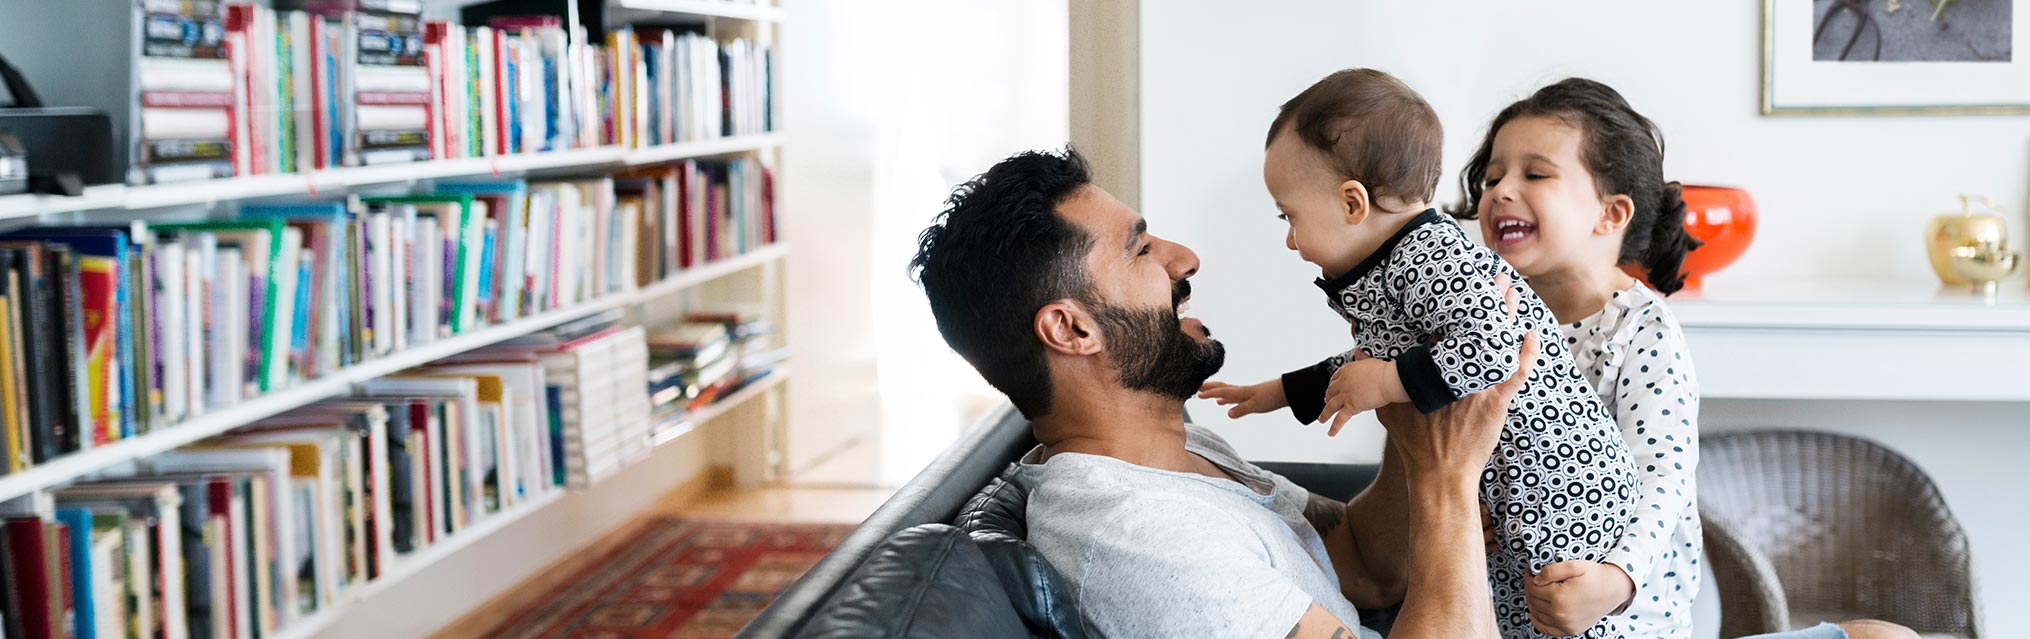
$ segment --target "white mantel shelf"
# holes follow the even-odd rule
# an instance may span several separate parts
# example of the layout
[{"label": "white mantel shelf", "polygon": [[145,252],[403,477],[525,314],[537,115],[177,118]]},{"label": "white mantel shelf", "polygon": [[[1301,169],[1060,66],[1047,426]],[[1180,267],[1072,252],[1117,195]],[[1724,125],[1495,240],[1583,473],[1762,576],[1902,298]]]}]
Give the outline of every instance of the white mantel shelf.
[{"label": "white mantel shelf", "polygon": [[1847,282],[1711,282],[1701,291],[1686,291],[1669,298],[1669,305],[1686,332],[1698,368],[1703,397],[1713,399],[1889,400],[2030,402],[2030,290],[2020,276],[2003,282],[1996,298],[1990,299],[1931,281]]}]

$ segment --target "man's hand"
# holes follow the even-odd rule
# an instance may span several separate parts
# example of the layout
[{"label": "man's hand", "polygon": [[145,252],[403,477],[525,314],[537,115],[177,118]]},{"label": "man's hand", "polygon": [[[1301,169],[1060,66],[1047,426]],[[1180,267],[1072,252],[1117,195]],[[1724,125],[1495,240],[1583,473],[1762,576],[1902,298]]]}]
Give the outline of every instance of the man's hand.
[{"label": "man's hand", "polygon": [[1357,357],[1355,361],[1343,365],[1335,372],[1327,389],[1325,406],[1317,420],[1322,423],[1330,421],[1329,436],[1336,436],[1346,422],[1354,416],[1387,405],[1409,401],[1393,362]]},{"label": "man's hand", "polygon": [[1585,561],[1569,561],[1552,564],[1525,582],[1525,591],[1532,626],[1549,636],[1568,637],[1582,634],[1606,616],[1624,608],[1634,596],[1635,584],[1622,568],[1616,564]]},{"label": "man's hand", "polygon": [[1394,403],[1376,410],[1391,440],[1399,441],[1407,469],[1412,477],[1433,472],[1467,474],[1477,480],[1505,425],[1510,402],[1526,382],[1540,349],[1540,334],[1532,330],[1527,335],[1519,351],[1519,364],[1515,373],[1507,380],[1489,389],[1469,395],[1435,412],[1425,415],[1406,403]]},{"label": "man's hand", "polygon": [[1288,403],[1281,377],[1249,386],[1237,386],[1216,381],[1208,381],[1203,384],[1197,396],[1202,399],[1212,399],[1220,406],[1234,405],[1228,412],[1229,418],[1238,418],[1245,415],[1271,412],[1287,407]]}]

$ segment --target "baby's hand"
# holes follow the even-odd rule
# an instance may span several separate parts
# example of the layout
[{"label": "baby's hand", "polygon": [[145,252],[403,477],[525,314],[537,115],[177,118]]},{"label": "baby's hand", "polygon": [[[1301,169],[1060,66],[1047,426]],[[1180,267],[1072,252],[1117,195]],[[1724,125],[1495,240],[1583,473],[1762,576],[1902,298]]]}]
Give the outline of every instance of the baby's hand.
[{"label": "baby's hand", "polygon": [[1228,412],[1229,418],[1237,418],[1245,415],[1271,412],[1288,406],[1281,377],[1264,382],[1247,386],[1236,386],[1216,381],[1203,383],[1197,397],[1213,399],[1220,406],[1235,405]]},{"label": "baby's hand", "polygon": [[1357,356],[1356,360],[1343,365],[1335,372],[1327,389],[1325,406],[1317,420],[1322,423],[1331,420],[1328,436],[1336,436],[1346,422],[1355,415],[1395,403],[1409,402],[1409,398],[1401,383],[1394,363]]},{"label": "baby's hand", "polygon": [[1586,561],[1566,561],[1547,566],[1544,571],[1526,580],[1525,591],[1532,626],[1550,636],[1567,637],[1583,634],[1603,618],[1620,610],[1633,599],[1635,585],[1625,571],[1615,564]]}]

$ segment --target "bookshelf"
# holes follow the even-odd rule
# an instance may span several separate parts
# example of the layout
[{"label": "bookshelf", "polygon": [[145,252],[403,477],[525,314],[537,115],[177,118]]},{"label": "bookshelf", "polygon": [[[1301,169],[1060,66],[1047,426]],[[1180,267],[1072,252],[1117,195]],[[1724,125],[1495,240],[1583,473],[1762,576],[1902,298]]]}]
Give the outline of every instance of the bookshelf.
[{"label": "bookshelf", "polygon": [[109,467],[174,449],[317,401],[344,395],[356,384],[606,311],[678,293],[710,281],[787,258],[791,246],[779,244],[702,266],[633,292],[613,295],[584,304],[481,329],[346,368],[320,378],[171,425],[157,428],[146,434],[61,457],[18,473],[0,476],[0,502],[72,482]]},{"label": "bookshelf", "polygon": [[[481,127],[478,115],[472,115],[473,129],[461,132],[472,140],[471,150],[453,147],[449,154],[432,147],[428,155],[436,159],[374,164],[372,160],[357,162],[349,158],[327,164],[320,156],[317,165],[329,168],[310,168],[310,164],[291,164],[302,168],[248,170],[235,164],[235,174],[239,176],[157,184],[110,184],[85,188],[80,196],[39,195],[39,194],[0,196],[0,231],[54,226],[118,227],[129,222],[137,245],[144,228],[165,228],[191,220],[247,220],[242,216],[255,206],[287,206],[303,201],[330,202],[344,198],[349,204],[400,194],[457,193],[458,183],[499,181],[528,178],[522,185],[528,191],[516,191],[512,197],[535,197],[535,186],[605,182],[604,200],[596,200],[591,189],[582,205],[603,207],[598,218],[603,227],[585,223],[584,245],[576,253],[557,253],[560,248],[544,256],[555,261],[549,264],[552,279],[559,264],[584,262],[585,271],[571,277],[587,279],[600,277],[597,290],[583,284],[585,293],[566,292],[560,301],[529,302],[538,305],[533,310],[525,307],[519,313],[502,313],[489,325],[486,319],[449,319],[469,317],[457,305],[466,302],[443,301],[453,299],[451,295],[470,295],[470,292],[451,293],[433,288],[427,295],[444,297],[416,298],[442,301],[450,311],[433,311],[429,321],[447,322],[455,327],[417,344],[346,360],[354,363],[298,368],[297,359],[278,366],[303,373],[289,375],[295,381],[268,385],[269,390],[224,405],[211,404],[203,412],[172,421],[162,421],[159,417],[148,424],[146,431],[46,459],[0,476],[0,511],[9,518],[47,517],[52,506],[62,507],[67,496],[63,488],[141,470],[159,469],[167,460],[190,453],[194,444],[245,441],[246,433],[272,427],[276,419],[294,419],[298,414],[307,415],[332,404],[329,400],[355,398],[354,403],[373,403],[360,397],[361,391],[389,382],[392,376],[413,376],[419,371],[438,371],[419,367],[440,362],[463,354],[569,326],[586,319],[604,321],[603,315],[613,315],[616,310],[628,310],[620,324],[661,328],[663,324],[685,318],[682,310],[725,310],[724,303],[758,308],[763,322],[783,327],[782,263],[792,256],[792,246],[776,236],[774,222],[752,223],[749,220],[784,214],[773,212],[772,192],[781,190],[781,176],[767,169],[777,166],[784,146],[779,87],[779,58],[769,58],[779,52],[779,27],[787,17],[781,7],[736,0],[604,0],[608,28],[632,24],[647,25],[641,28],[650,33],[665,28],[676,34],[675,46],[667,33],[659,36],[666,51],[683,45],[685,35],[695,40],[702,36],[703,57],[694,57],[694,64],[713,65],[716,58],[718,67],[710,74],[690,78],[692,82],[708,82],[719,87],[718,82],[725,81],[724,95],[714,94],[701,99],[693,88],[689,98],[718,105],[724,97],[723,111],[708,110],[699,127],[680,128],[686,126],[680,118],[675,126],[664,120],[658,125],[648,124],[658,108],[640,96],[642,92],[670,91],[649,73],[632,80],[614,79],[627,76],[609,73],[595,89],[627,94],[627,100],[605,101],[607,96],[599,93],[598,111],[577,111],[578,118],[590,117],[591,124],[580,122],[580,132],[592,139],[556,132],[556,120],[551,120],[550,138],[534,133],[525,138],[520,131],[511,134],[506,132],[508,124],[503,119],[499,140],[486,136],[494,135],[491,121]],[[766,375],[728,379],[752,379],[741,387],[714,400],[711,404],[691,404],[691,410],[670,413],[669,420],[682,420],[641,440],[649,451],[640,457],[627,457],[620,472],[629,474],[589,483],[589,486],[577,487],[577,479],[571,479],[571,489],[562,485],[551,486],[547,477],[518,484],[501,478],[497,484],[487,484],[491,479],[473,480],[479,483],[467,483],[467,492],[475,485],[499,486],[504,492],[511,485],[528,492],[504,493],[496,505],[487,505],[485,498],[467,497],[468,519],[456,524],[431,523],[429,527],[448,526],[429,541],[418,541],[413,550],[397,556],[384,541],[381,550],[388,558],[376,564],[378,575],[367,580],[364,567],[351,577],[356,580],[326,592],[336,592],[334,599],[301,616],[286,614],[271,618],[279,623],[269,635],[284,639],[358,635],[354,628],[375,624],[390,618],[389,610],[408,607],[400,622],[439,628],[530,573],[606,533],[636,510],[678,485],[702,485],[713,477],[765,475],[766,472],[740,468],[740,466],[771,463],[770,439],[760,433],[780,431],[784,390],[792,378],[788,361],[775,362]],[[709,213],[696,213],[685,207],[685,215],[720,220],[717,216],[725,206],[725,210],[743,210],[737,207],[746,206],[745,211],[766,211],[760,218],[743,217],[742,213],[724,217],[717,232],[708,230],[696,240],[699,246],[709,246],[694,261],[687,251],[680,269],[673,254],[660,248],[651,248],[656,234],[650,234],[646,228],[675,240],[679,227],[689,232],[692,227],[665,220],[660,227],[650,226],[651,216],[641,212],[621,214],[629,196],[653,203],[655,195],[640,195],[640,184],[629,186],[621,183],[667,179],[654,171],[667,171],[680,162],[686,172],[694,165],[701,167],[686,192],[706,199],[683,205],[703,207]],[[507,478],[507,457],[514,454],[524,473],[532,473],[523,452],[506,441],[492,439],[496,431],[466,430],[456,444],[440,444],[433,438],[429,454],[449,455],[434,447],[439,445],[465,446],[465,449],[451,449],[465,455],[479,450],[498,457],[488,459],[499,466],[470,465],[469,457],[456,472],[472,469],[475,476],[498,469]],[[163,335],[178,336],[167,329],[151,328],[157,321],[149,313],[161,312],[130,298],[120,297],[113,308],[123,322],[132,304],[136,327],[148,322],[150,328],[117,328],[118,340],[145,340],[163,330]],[[440,263],[439,258],[454,256],[461,265],[474,250],[463,243],[475,235],[424,235],[450,247],[452,253],[399,253],[414,264]],[[311,292],[301,293],[301,300],[325,300],[323,285],[295,278],[322,274],[323,262],[316,262],[308,252],[302,255],[301,270],[289,269],[292,290]],[[422,21],[458,20],[461,9],[479,0],[423,0]],[[499,35],[518,29],[524,46],[522,55],[543,56],[538,40],[527,39],[544,27],[557,28],[557,22],[530,25],[529,22],[493,27],[500,38],[513,38],[514,35]],[[351,483],[339,477],[336,484],[318,484],[320,490],[337,485],[339,490],[358,489],[389,490],[389,484],[380,484],[378,488],[368,479],[352,478]],[[386,273],[371,275],[364,263],[343,263],[336,270],[361,269],[332,287],[338,291],[353,279],[386,278]],[[520,572],[495,574],[491,578],[468,578],[469,567],[474,564],[509,566]],[[274,335],[281,335],[279,343],[289,344],[281,352],[300,358],[298,349],[304,348],[301,336],[291,343],[289,330],[262,334],[263,339],[272,339]],[[458,142],[460,132],[443,139],[444,121],[461,122],[456,116],[440,120],[435,114],[429,121],[431,139]],[[345,574],[345,546],[335,555],[313,540],[318,562],[339,562],[340,574]],[[445,271],[396,271],[393,280],[377,279],[375,287],[392,280],[402,287],[405,272],[409,278],[421,278],[424,273],[435,279],[448,275]],[[275,143],[276,137],[244,137],[248,133],[242,129],[232,133],[232,145]],[[632,59],[634,64],[654,64],[653,44],[645,33],[639,42],[642,57]],[[624,65],[631,54],[613,54],[609,48],[604,58],[589,57],[583,63]],[[252,593],[267,602],[292,602],[293,591],[283,594],[279,589]],[[683,82],[676,74],[690,73],[694,68],[662,66],[663,82]],[[82,0],[92,6],[94,11],[104,11],[109,6],[133,4],[135,0]],[[608,117],[603,126],[608,127],[604,133],[598,131],[600,114],[612,115],[607,109],[638,109],[624,114],[646,118]],[[341,306],[355,315],[369,315],[403,308],[409,303],[405,300],[392,307],[375,307],[378,311]],[[145,370],[148,359],[119,360],[131,356],[127,350],[113,356],[121,365]],[[549,231],[562,238],[565,234],[562,225],[570,210],[556,205],[559,212]],[[485,251],[478,260],[497,260],[499,248],[493,242],[495,235],[486,235]],[[370,520],[361,528],[370,534],[386,534],[387,519]],[[124,270],[117,286],[147,285],[149,276],[134,270],[136,279],[127,279]],[[260,493],[233,493],[234,508],[262,499]],[[316,301],[289,301],[298,299],[295,294],[283,294],[274,298],[296,305],[297,309],[318,307]],[[681,202],[673,186],[686,177],[667,178],[676,181],[655,183],[670,194],[668,202]],[[432,584],[446,579],[471,580],[461,587],[443,590],[432,589]],[[583,42],[572,40],[579,47],[613,46],[615,41],[602,40],[598,34]],[[312,523],[311,530],[294,523],[297,531],[306,535],[322,535],[335,529],[315,528],[323,523]],[[274,354],[259,354],[257,369],[266,370],[279,361]],[[779,331],[761,339],[763,346],[787,346]],[[721,237],[712,233],[734,233],[738,240],[710,244],[704,237]],[[369,128],[362,117],[358,130],[344,129],[342,135],[347,140]],[[524,105],[523,117],[542,117],[542,108]],[[535,205],[532,202],[523,205],[529,211],[526,228],[534,229]],[[569,446],[555,444],[563,447],[559,457],[575,454],[589,457],[588,448],[572,452]],[[577,14],[575,8],[561,18],[567,33]],[[349,520],[345,525],[360,525],[347,510],[329,516]],[[452,509],[460,506],[420,505],[417,511],[441,512],[435,509]],[[508,71],[493,80],[474,79],[474,86],[481,82],[500,80],[505,87],[506,77],[522,77]],[[277,0],[252,0],[263,9],[282,6]],[[472,219],[475,226],[488,223],[475,205]],[[207,355],[212,362],[246,358],[247,351],[219,360],[216,355]],[[307,562],[312,551],[304,546],[293,559]],[[500,301],[501,284],[493,285],[493,304],[508,304]],[[617,230],[595,242],[593,229]],[[402,236],[399,241],[413,241],[418,248],[427,244],[413,235]],[[345,453],[350,461],[362,460],[360,448]],[[420,302],[410,309],[422,309],[436,306],[436,301]],[[317,257],[343,254],[344,248],[321,248],[338,251],[319,253]],[[23,14],[0,11],[0,22],[12,17],[19,18]],[[268,151],[269,158],[288,156],[292,151]],[[684,108],[682,101],[676,107],[669,106],[674,101],[667,97],[661,109]],[[425,331],[425,320],[414,320],[413,330]],[[246,550],[215,550],[233,556],[244,565],[241,556],[232,554]],[[302,248],[309,251],[311,240],[307,234],[301,238]],[[411,596],[416,589],[432,590],[426,597]],[[576,5],[580,0],[559,0],[557,6]],[[373,103],[377,105],[414,106],[408,102]],[[744,324],[738,319],[724,320],[729,328]],[[247,330],[245,321],[223,330]],[[618,133],[618,127],[636,126],[632,133]],[[296,319],[298,332],[312,320]],[[251,384],[254,378],[230,378],[241,384]],[[516,443],[538,440],[514,434]],[[619,394],[627,384],[606,385]],[[526,266],[534,273],[538,263],[517,264],[515,268]],[[278,554],[257,561],[272,560],[281,565],[282,559]],[[468,23],[476,39],[480,23]],[[380,457],[365,457],[378,465],[388,461]],[[597,71],[574,82],[584,82],[585,78],[602,78]],[[418,467],[429,465],[421,457],[413,458]],[[559,94],[559,103],[579,98]],[[483,423],[472,417],[464,429]],[[207,324],[204,326],[208,340],[211,316],[205,315]],[[235,96],[234,110],[241,107],[242,96]],[[252,307],[258,322],[263,312],[259,307]],[[351,348],[359,348],[359,339],[353,334]],[[745,93],[738,93],[739,82],[747,82]],[[118,143],[132,145],[140,138],[121,140]],[[556,102],[549,105],[550,115],[556,117]],[[258,33],[250,38],[276,35],[275,32]],[[315,353],[315,338],[311,338],[311,350],[299,352]],[[244,605],[248,592],[236,594]],[[288,120],[287,110],[278,111],[282,120]],[[697,366],[704,366],[704,355],[698,355]],[[369,285],[351,281],[356,290]],[[536,297],[532,289],[523,291],[530,299]],[[497,431],[505,436],[513,426],[504,426],[503,430]],[[522,271],[482,271],[491,273],[521,273]],[[550,73],[549,67],[527,73]],[[461,273],[449,279],[452,281],[464,281]],[[264,167],[257,155],[252,166]],[[374,494],[368,497],[387,500],[386,495]],[[620,43],[634,44],[633,38],[618,40]],[[432,102],[431,113],[437,113],[438,102]],[[378,426],[360,432],[382,432]],[[756,170],[740,173],[750,163]],[[119,80],[107,80],[108,87],[119,84]],[[134,390],[121,391],[131,400]],[[18,53],[0,45],[0,52]],[[276,265],[293,258],[275,258]],[[24,388],[27,382],[6,382]],[[152,458],[158,462],[156,465],[141,463]],[[431,83],[441,82],[437,75],[431,75]],[[475,93],[471,104],[482,104]],[[255,102],[252,113],[263,113]],[[535,89],[540,101],[545,89]],[[371,195],[364,198],[346,198],[349,195]],[[503,265],[505,262],[486,261],[488,265]],[[360,300],[361,297],[341,297],[334,299]],[[485,78],[484,72],[464,69]],[[98,428],[96,425],[79,425],[76,428]],[[662,211],[673,211],[673,205],[661,207]],[[243,312],[250,307],[238,306],[232,308]],[[745,180],[744,189],[736,191],[742,183],[733,180]],[[540,388],[543,378],[538,375],[535,382]],[[405,496],[408,489],[392,489]],[[740,55],[756,55],[754,59],[743,59]],[[437,74],[441,69],[432,66],[430,73]],[[463,104],[462,101],[448,101],[441,104]],[[279,270],[270,279],[282,279]],[[288,516],[297,517],[301,511],[291,511]],[[481,355],[488,358],[500,348]],[[725,473],[727,466],[733,466],[734,473]],[[288,79],[287,71],[280,71],[282,79]],[[67,96],[54,96],[60,104]],[[438,481],[455,482],[440,475]],[[616,271],[614,264],[629,265]],[[377,95],[394,95],[393,89]],[[593,127],[592,133],[584,133],[584,127]],[[291,317],[287,312],[270,316]],[[494,150],[497,140],[504,150]],[[489,210],[502,211],[498,203]],[[410,325],[401,325],[401,330],[412,330]],[[284,133],[285,136],[305,135],[303,133]],[[421,279],[408,280],[411,287]],[[705,384],[709,388],[732,388]],[[622,106],[641,99],[635,106]],[[562,245],[574,240],[556,240]],[[154,365],[161,366],[160,353]],[[540,6],[532,1],[524,7]],[[501,97],[501,105],[512,99]],[[325,136],[321,128],[314,136]],[[629,227],[639,220],[643,226]],[[248,536],[259,536],[261,533],[247,532]],[[90,623],[92,620],[78,619],[79,623]],[[39,46],[45,52],[54,47]],[[314,153],[326,153],[321,146]],[[482,506],[473,508],[473,499]],[[279,530],[270,522],[270,531]],[[713,47],[721,47],[715,57]],[[244,280],[246,272],[236,272]],[[752,371],[762,371],[758,363]],[[487,443],[467,443],[484,439]],[[681,242],[688,247],[691,238]],[[696,195],[703,188],[707,195]],[[155,295],[160,295],[161,288],[155,288]],[[552,378],[552,393],[557,392]],[[242,605],[240,611],[253,609]],[[498,227],[486,233],[498,233]],[[559,478],[567,472],[559,469]],[[431,490],[428,484],[419,490]],[[350,537],[342,543],[354,543]],[[541,13],[541,11],[527,10],[527,13]],[[668,60],[682,60],[674,55]],[[444,96],[430,96],[431,101]],[[323,519],[312,519],[312,522],[324,522]],[[13,54],[9,59],[20,62]],[[338,331],[346,330],[343,325],[339,325]],[[364,502],[370,508],[375,502]],[[399,543],[394,548],[407,548]],[[521,495],[518,499],[506,495]],[[567,285],[556,283],[560,289]],[[761,67],[754,60],[762,60]],[[694,49],[692,55],[701,55]]]}]

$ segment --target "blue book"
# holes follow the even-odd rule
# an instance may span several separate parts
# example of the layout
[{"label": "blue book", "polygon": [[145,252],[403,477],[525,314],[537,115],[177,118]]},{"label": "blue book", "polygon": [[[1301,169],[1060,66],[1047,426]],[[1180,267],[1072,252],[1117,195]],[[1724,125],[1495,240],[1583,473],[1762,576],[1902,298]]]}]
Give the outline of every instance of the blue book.
[{"label": "blue book", "polygon": [[546,55],[541,57],[543,62],[545,113],[545,138],[547,145],[544,150],[564,150],[570,146],[570,142],[565,139],[562,129],[561,108],[557,98],[559,94],[557,66],[555,58]]},{"label": "blue book", "polygon": [[58,508],[55,513],[57,521],[68,527],[68,540],[71,556],[71,587],[73,604],[74,634],[75,639],[95,639],[97,618],[92,590],[93,580],[92,542],[93,520],[90,510],[80,508]]}]

